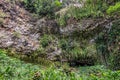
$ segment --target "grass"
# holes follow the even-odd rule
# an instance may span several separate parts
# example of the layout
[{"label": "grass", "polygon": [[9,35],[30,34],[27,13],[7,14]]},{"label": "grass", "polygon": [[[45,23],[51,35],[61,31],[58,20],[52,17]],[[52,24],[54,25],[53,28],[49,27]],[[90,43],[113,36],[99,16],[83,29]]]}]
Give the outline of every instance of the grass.
[{"label": "grass", "polygon": [[54,66],[47,68],[49,67],[45,67],[38,64],[39,65],[30,64],[32,63],[27,63],[23,61],[18,60],[20,59],[12,58],[10,57],[5,54],[6,52],[2,50],[0,50],[0,80],[119,80],[120,78],[120,71],[111,71],[109,70],[104,68],[104,66],[98,66],[84,67],[80,67],[75,69],[73,68],[65,68],[59,67],[61,68],[53,67]]},{"label": "grass", "polygon": [[108,15],[109,14],[113,14],[118,13],[119,15],[120,11],[120,1],[118,2],[113,6],[110,6],[107,10]]}]

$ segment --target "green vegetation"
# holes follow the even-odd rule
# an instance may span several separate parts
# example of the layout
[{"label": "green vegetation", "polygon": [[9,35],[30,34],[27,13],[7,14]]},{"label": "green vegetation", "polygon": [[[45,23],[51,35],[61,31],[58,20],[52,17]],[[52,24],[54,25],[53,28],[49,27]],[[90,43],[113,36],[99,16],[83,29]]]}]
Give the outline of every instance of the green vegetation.
[{"label": "green vegetation", "polygon": [[120,34],[119,30],[120,32],[120,20],[116,20],[113,24],[113,26],[111,26],[111,29],[105,32],[101,32],[98,37],[96,41],[97,50],[100,55],[101,55],[103,62],[105,65],[110,67],[115,70],[120,69],[120,63],[118,62],[120,62],[119,58],[120,60],[119,54],[120,56],[119,50],[119,46]]},{"label": "green vegetation", "polygon": [[107,6],[108,5],[101,0],[97,0],[96,2],[93,2],[93,0],[87,0],[86,4],[83,6],[85,7],[79,8],[72,7],[70,10],[71,17],[73,17],[77,19],[88,18],[92,18],[90,17],[96,18],[103,17],[104,16],[103,12],[106,10]]},{"label": "green vegetation", "polygon": [[108,70],[101,66],[82,67],[81,67],[77,69],[78,71],[75,70],[71,68],[65,68],[49,67],[49,68],[42,66],[29,63],[24,62],[19,60],[15,58],[12,58],[6,55],[6,52],[4,50],[0,50],[0,79],[3,80],[10,80],[8,79],[13,80],[119,80],[120,76],[120,71],[112,71]]},{"label": "green vegetation", "polygon": [[6,14],[2,11],[0,9],[0,25],[3,24],[4,20],[4,17],[6,17]]},{"label": "green vegetation", "polygon": [[26,65],[26,63],[15,58],[11,58],[6,55],[6,51],[0,50],[0,80],[27,80],[32,79],[33,76],[35,72],[36,72],[41,68],[37,65],[29,64],[28,62]]},{"label": "green vegetation", "polygon": [[[46,59],[46,55],[43,47],[40,47],[39,49],[30,54],[22,54],[17,52],[13,49],[11,48],[4,50],[5,52],[5,54],[9,55],[9,56],[17,58],[23,61],[24,61],[36,64],[47,66],[53,65],[55,64],[51,61]],[[39,55],[40,55],[40,56],[39,57]]]},{"label": "green vegetation", "polygon": [[67,25],[67,21],[69,18],[70,17],[66,15],[62,15],[58,16],[56,14],[56,18],[57,22],[60,26],[63,26]]},{"label": "green vegetation", "polygon": [[54,0],[33,0],[35,1],[31,0],[24,0],[24,1],[26,8],[27,9],[31,12],[35,13],[41,16],[41,17],[46,16],[50,17],[50,18],[54,17],[54,12],[60,8],[61,7],[61,3],[57,0],[53,1]]},{"label": "green vegetation", "polygon": [[120,14],[120,2],[117,2],[114,6],[110,6],[107,11],[108,14],[116,14],[114,13]]},{"label": "green vegetation", "polygon": [[100,0],[92,1],[94,0],[86,0],[86,1],[83,7],[80,8],[78,7],[71,6],[67,11],[65,15],[61,15],[61,16],[57,18],[59,19],[57,19],[59,24],[62,26],[65,26],[66,25],[66,21],[71,18],[71,17],[77,19],[75,20],[79,20],[87,18],[99,18],[104,17],[104,14],[108,7],[108,6],[104,1]]},{"label": "green vegetation", "polygon": [[[104,0],[86,0],[83,5],[82,7],[78,7],[72,6],[68,7],[63,14],[59,14],[55,15],[57,11],[63,8],[64,3],[60,3],[59,0],[23,0],[24,6],[27,10],[40,17],[45,17],[45,20],[49,19],[49,21],[57,21],[59,25],[64,29],[64,26],[71,24],[75,25],[76,27],[76,23],[78,23],[82,20],[91,20],[96,23],[95,24],[91,22],[91,26],[87,26],[87,29],[83,30],[74,31],[72,35],[70,32],[70,34],[66,36],[60,34],[54,35],[56,34],[46,34],[44,31],[48,28],[44,26],[42,26],[46,28],[43,31],[44,35],[40,33],[41,31],[38,32],[38,35],[40,32],[39,43],[39,49],[30,53],[18,54],[17,53],[15,49],[11,47],[6,49],[0,49],[0,80],[120,80],[120,19],[116,20],[117,16],[119,19],[120,9],[120,2],[117,0],[112,0],[108,1]],[[7,17],[6,16],[4,12],[0,10],[0,27],[4,21],[4,17]],[[19,39],[21,35],[16,31],[17,32],[13,32],[13,35]],[[48,22],[48,25],[47,22],[45,26],[53,24]],[[49,59],[49,57],[51,58],[55,57],[55,59]],[[65,0],[66,4],[69,0]],[[28,35],[23,35],[28,37],[30,36]],[[87,25],[87,22],[83,24]],[[96,24],[97,26],[99,28],[96,28]],[[67,29],[65,27],[66,31],[67,33]],[[115,18],[113,17],[111,16],[115,16]],[[7,27],[3,27],[3,29],[5,28]],[[78,1],[81,2],[81,0]],[[97,21],[102,21],[100,22]],[[91,30],[89,31],[86,30]],[[49,33],[49,29],[48,32]]]},{"label": "green vegetation", "polygon": [[[63,4],[58,1],[60,0],[52,0],[54,1],[50,0],[35,0],[37,1],[29,0],[24,0],[25,5],[26,9],[27,9],[31,12],[35,13],[42,17],[45,16],[47,16],[49,18],[55,18],[60,26],[64,26],[68,24],[67,21],[72,18],[77,19],[75,20],[79,20],[89,18],[102,18],[106,16],[106,12],[108,14],[112,14],[116,13],[119,14],[120,8],[120,2],[116,0],[115,1],[113,0],[104,2],[106,1],[102,0],[86,0],[86,1],[83,6],[79,8],[79,7],[72,6],[67,9],[62,15],[55,15],[55,12],[61,9]],[[117,3],[113,6],[112,6],[108,3]],[[67,3],[67,0],[62,2]],[[81,1],[79,0],[79,2],[83,2]]]},{"label": "green vegetation", "polygon": [[79,45],[79,42],[74,40],[74,42],[73,40],[70,44],[70,41],[63,39],[59,41],[60,47],[62,48],[63,52],[62,56],[70,61],[70,63],[74,61],[76,64],[78,61],[78,64],[85,65],[92,65],[96,63],[97,62],[96,58],[97,54],[96,53],[95,46],[93,45],[85,45],[88,46],[84,48],[83,46]]},{"label": "green vegetation", "polygon": [[45,48],[46,47],[50,44],[53,39],[53,36],[49,35],[46,35],[46,34],[42,36],[40,40],[40,44],[43,45],[41,46]]}]

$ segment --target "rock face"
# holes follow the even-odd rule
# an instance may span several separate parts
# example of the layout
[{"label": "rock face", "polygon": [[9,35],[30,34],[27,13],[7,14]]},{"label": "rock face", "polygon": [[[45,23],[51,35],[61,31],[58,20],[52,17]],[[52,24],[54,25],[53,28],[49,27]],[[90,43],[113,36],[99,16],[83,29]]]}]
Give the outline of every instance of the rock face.
[{"label": "rock face", "polygon": [[63,28],[59,26],[57,22],[54,20],[45,20],[44,18],[39,20],[38,20],[34,29],[35,29],[36,32],[45,34],[46,33],[58,34],[67,36],[70,35],[76,31],[80,31],[85,30],[89,27],[94,24],[95,21],[93,20],[83,20],[79,22],[76,21],[76,23],[74,19],[68,21],[67,25],[68,23],[68,25],[64,27]]},{"label": "rock face", "polygon": [[[36,25],[32,24],[35,22],[32,22],[33,18],[26,10],[21,7],[21,4],[18,3],[18,1],[14,1],[13,3],[13,1],[1,0],[0,3],[0,11],[1,11],[7,15],[3,17],[4,21],[2,25],[0,25],[0,48],[14,48],[19,52],[26,53],[30,53],[30,52],[38,49],[39,47],[39,41],[38,39],[40,38],[40,34],[44,34],[46,33],[51,34],[49,33],[56,34],[67,34],[65,35],[69,34],[77,29],[78,29],[79,25],[78,27],[79,23],[78,25],[77,23],[77,28],[73,27],[76,26],[76,25],[72,25],[72,24],[63,29],[59,27],[59,26],[55,20],[51,20],[41,19],[37,21]],[[55,50],[58,51],[59,53],[59,50]],[[71,28],[72,26],[72,30]]]},{"label": "rock face", "polygon": [[40,47],[39,46],[38,44],[39,44],[38,40],[39,34],[34,32],[33,34],[31,31],[31,30],[34,26],[34,25],[30,23],[31,18],[29,13],[22,8],[19,7],[21,6],[14,4],[14,5],[11,3],[3,0],[1,1],[0,2],[0,10],[4,12],[6,16],[5,15],[3,25],[0,26],[0,48],[14,48],[18,51],[20,52],[27,53],[35,50]]},{"label": "rock face", "polygon": [[79,22],[74,22],[74,24],[70,24],[74,21],[76,20],[70,20],[67,26],[63,28],[60,28],[60,33],[63,35],[67,35],[65,36],[71,35],[76,31],[81,32],[79,31],[86,30],[89,26],[90,28],[90,25],[94,24],[94,20],[83,20]]},{"label": "rock face", "polygon": [[52,41],[50,45],[49,43],[49,45],[46,49],[46,53],[47,51],[46,55],[47,53],[47,59],[54,61],[59,59],[62,53],[62,49],[58,47],[58,40],[56,39]]},{"label": "rock face", "polygon": [[55,34],[59,34],[60,33],[59,30],[60,32],[59,26],[55,20],[47,20],[43,18],[43,19],[38,20],[36,24],[35,31],[39,33],[45,34],[46,33]]}]

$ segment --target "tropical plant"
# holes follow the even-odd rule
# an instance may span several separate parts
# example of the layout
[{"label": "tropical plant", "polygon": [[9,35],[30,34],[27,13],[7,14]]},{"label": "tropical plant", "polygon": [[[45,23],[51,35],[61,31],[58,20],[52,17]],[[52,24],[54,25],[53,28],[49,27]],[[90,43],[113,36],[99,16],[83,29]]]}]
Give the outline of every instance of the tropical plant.
[{"label": "tropical plant", "polygon": [[120,2],[117,2],[114,6],[110,6],[107,10],[107,13],[110,14],[115,14],[115,13],[119,14],[120,12]]}]

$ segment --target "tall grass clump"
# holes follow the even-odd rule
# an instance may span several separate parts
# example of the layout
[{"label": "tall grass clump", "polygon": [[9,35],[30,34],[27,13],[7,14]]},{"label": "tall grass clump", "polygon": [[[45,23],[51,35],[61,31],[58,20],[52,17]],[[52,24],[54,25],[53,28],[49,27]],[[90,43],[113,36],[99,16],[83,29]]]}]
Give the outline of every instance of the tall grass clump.
[{"label": "tall grass clump", "polygon": [[114,6],[110,6],[107,10],[107,13],[110,14],[116,14],[114,13],[119,14],[120,12],[120,2],[117,2]]}]

